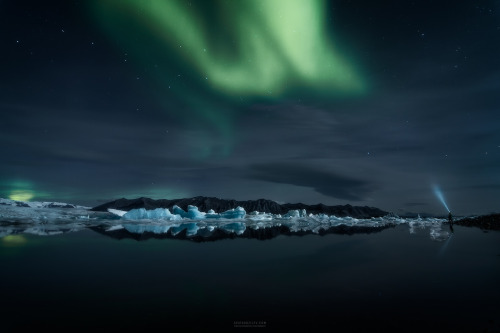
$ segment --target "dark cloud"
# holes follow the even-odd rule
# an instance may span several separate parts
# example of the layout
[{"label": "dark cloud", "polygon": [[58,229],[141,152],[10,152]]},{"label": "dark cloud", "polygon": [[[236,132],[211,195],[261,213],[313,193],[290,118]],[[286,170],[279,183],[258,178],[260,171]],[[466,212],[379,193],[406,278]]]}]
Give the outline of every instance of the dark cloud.
[{"label": "dark cloud", "polygon": [[274,164],[255,165],[250,168],[249,178],[259,180],[277,183],[294,185],[312,188],[316,191],[326,196],[338,199],[345,200],[361,201],[369,193],[374,190],[373,184],[371,182],[340,175],[333,172],[326,172],[309,167],[295,164],[273,163]]},{"label": "dark cloud", "polygon": [[416,202],[409,202],[405,204],[405,206],[410,207],[424,206],[428,206],[427,205],[426,203]]},{"label": "dark cloud", "polygon": [[[367,93],[349,97],[328,96],[310,91],[292,91],[280,96],[224,96],[205,84],[211,80],[178,59],[173,59],[156,50],[159,46],[136,33],[122,37],[140,40],[149,61],[137,62],[125,43],[110,39],[89,16],[82,2],[55,1],[50,3],[31,1],[2,2],[0,33],[4,46],[0,59],[6,65],[0,80],[0,157],[0,196],[6,196],[20,184],[30,184],[43,200],[55,199],[85,203],[87,199],[126,196],[176,197],[186,195],[209,195],[240,199],[268,198],[284,202],[295,201],[332,204],[355,202],[394,211],[419,203],[439,213],[442,208],[433,195],[431,184],[439,184],[451,206],[465,214],[491,211],[499,197],[500,123],[498,88],[500,82],[498,1],[485,1],[478,7],[475,1],[461,1],[450,11],[447,3],[387,1],[383,3],[328,1],[328,29],[338,46],[368,84]],[[218,27],[206,26],[207,33],[214,42],[210,47],[226,45]]]}]

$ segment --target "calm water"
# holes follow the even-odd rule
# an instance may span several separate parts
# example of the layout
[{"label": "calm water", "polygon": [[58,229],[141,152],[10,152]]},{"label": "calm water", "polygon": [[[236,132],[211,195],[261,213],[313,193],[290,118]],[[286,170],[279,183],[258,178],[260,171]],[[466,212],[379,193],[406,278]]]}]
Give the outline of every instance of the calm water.
[{"label": "calm water", "polygon": [[398,226],[376,234],[283,236],[264,241],[252,239],[231,239],[202,243],[171,239],[152,239],[141,242],[127,239],[117,240],[89,230],[54,236],[22,235],[0,239],[0,257],[2,296],[1,331],[47,328],[59,330],[92,329],[106,327],[113,330],[158,328],[162,330],[246,330],[237,325],[261,325],[256,330],[282,330],[297,328],[313,331],[325,330],[337,332],[358,330],[373,331],[497,331],[500,326],[500,233],[456,226],[454,235],[446,242],[431,241],[427,230],[409,234],[407,226]]}]

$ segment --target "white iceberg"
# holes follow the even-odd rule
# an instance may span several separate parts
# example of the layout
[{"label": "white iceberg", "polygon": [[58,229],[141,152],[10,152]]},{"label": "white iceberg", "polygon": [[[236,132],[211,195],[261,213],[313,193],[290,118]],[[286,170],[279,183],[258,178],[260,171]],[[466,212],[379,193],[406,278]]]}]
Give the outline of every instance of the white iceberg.
[{"label": "white iceberg", "polygon": [[152,210],[147,210],[143,208],[135,209],[129,211],[121,217],[124,219],[129,220],[136,220],[149,219],[156,220],[160,219],[167,220],[180,220],[181,216],[177,214],[172,214],[169,209],[159,208]]},{"label": "white iceberg", "polygon": [[238,207],[234,209],[228,210],[220,214],[222,218],[229,219],[241,219],[245,218],[246,213],[245,209],[239,206]]},{"label": "white iceberg", "polygon": [[307,217],[307,214],[305,209],[301,209],[303,210],[289,210],[284,216],[283,214],[283,218],[303,218]]},{"label": "white iceberg", "polygon": [[121,217],[125,215],[127,212],[128,211],[119,210],[110,208],[106,209],[111,213]]}]

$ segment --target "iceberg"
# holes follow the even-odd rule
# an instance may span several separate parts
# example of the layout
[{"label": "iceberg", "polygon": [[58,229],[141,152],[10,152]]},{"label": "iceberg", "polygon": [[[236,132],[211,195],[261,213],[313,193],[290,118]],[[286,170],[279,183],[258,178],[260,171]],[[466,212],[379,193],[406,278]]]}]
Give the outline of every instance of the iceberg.
[{"label": "iceberg", "polygon": [[221,213],[216,213],[214,210],[210,209],[207,213],[199,211],[198,207],[189,205],[187,213],[183,209],[174,204],[173,209],[174,214],[177,214],[182,217],[195,220],[199,220],[208,218],[211,219],[217,219],[221,218],[226,219],[243,219],[246,215],[246,211],[241,207],[234,208]]},{"label": "iceberg", "polygon": [[307,217],[307,214],[305,209],[301,209],[303,210],[290,210],[282,217],[287,218],[303,218]]},{"label": "iceberg", "polygon": [[229,219],[242,219],[245,217],[246,213],[245,209],[239,206],[238,207],[234,209],[228,210],[220,214],[222,218]]},{"label": "iceberg", "polygon": [[127,211],[125,211],[114,209],[108,208],[107,211],[120,217],[121,217],[127,213]]},{"label": "iceberg", "polygon": [[172,208],[173,213],[177,215],[178,215],[183,218],[187,218],[187,212],[183,210],[183,209],[176,205],[175,204]]},{"label": "iceberg", "polygon": [[171,213],[169,209],[159,208],[152,210],[147,210],[143,208],[133,209],[125,213],[114,210],[108,210],[112,213],[119,216],[124,219],[129,220],[142,220],[146,219],[155,220],[179,220],[184,219],[196,220],[211,219],[244,219],[246,215],[246,211],[241,207],[234,208],[221,213],[217,213],[213,210],[209,210],[208,213],[202,212],[199,211],[198,207],[190,205],[189,204],[187,212],[175,204],[172,208],[173,213]]},{"label": "iceberg", "polygon": [[412,235],[422,230],[429,231],[431,240],[442,241],[450,238],[452,234],[443,227],[447,219],[434,217],[400,217],[394,214],[379,217],[363,218],[330,215],[322,213],[308,215],[305,209],[290,210],[284,215],[265,212],[253,211],[248,214],[241,206],[218,213],[212,209],[202,213],[196,205],[187,205],[187,211],[175,205],[171,208],[158,208],[150,210],[143,208],[126,211],[110,208],[106,211],[91,211],[76,205],[47,202],[26,203],[0,198],[0,238],[13,234],[24,233],[48,236],[91,228],[102,227],[105,233],[121,232],[120,230],[134,234],[149,233],[185,237],[208,237],[220,235],[217,230],[239,235],[269,228],[278,228],[285,227],[292,232],[320,233],[337,228],[341,233],[351,227],[355,230],[380,229],[400,225],[406,225]]},{"label": "iceberg", "polygon": [[175,214],[183,218],[193,219],[196,220],[205,219],[205,213],[199,211],[198,207],[190,205],[188,205],[188,210],[187,212],[183,210],[183,209],[176,205],[174,205],[172,209],[174,213]]},{"label": "iceberg", "polygon": [[213,209],[210,209],[206,214],[205,216],[208,218],[220,218],[220,214],[216,213]]},{"label": "iceberg", "polygon": [[205,213],[199,211],[198,207],[190,205],[188,207],[187,217],[190,219],[196,220],[201,219],[205,219]]},{"label": "iceberg", "polygon": [[130,220],[134,220],[151,219],[156,220],[160,219],[169,220],[180,220],[182,217],[176,214],[172,214],[169,209],[159,208],[152,210],[147,210],[143,208],[135,209],[129,211],[122,216],[123,219]]},{"label": "iceberg", "polygon": [[[255,221],[269,221],[273,219],[273,214],[265,213],[263,212],[253,211],[245,216],[247,217],[245,218]],[[281,216],[280,215],[276,215],[275,218],[279,216],[280,218]]]}]

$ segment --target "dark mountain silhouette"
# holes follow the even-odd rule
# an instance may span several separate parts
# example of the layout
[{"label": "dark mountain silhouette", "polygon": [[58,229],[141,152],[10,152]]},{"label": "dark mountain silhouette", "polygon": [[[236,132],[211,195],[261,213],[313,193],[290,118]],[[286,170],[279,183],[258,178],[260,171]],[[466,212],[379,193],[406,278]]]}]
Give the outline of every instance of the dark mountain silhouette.
[{"label": "dark mountain silhouette", "polygon": [[472,227],[478,227],[484,230],[500,230],[500,214],[488,214],[490,215],[485,215],[473,217],[468,217],[460,219],[454,222],[455,224],[463,226]]},{"label": "dark mountain silhouette", "polygon": [[94,211],[105,211],[109,208],[127,211],[133,209],[144,208],[148,210],[159,208],[172,208],[175,204],[186,211],[188,205],[197,206],[200,211],[206,212],[211,209],[217,212],[221,212],[235,208],[239,206],[244,208],[247,213],[255,211],[276,214],[285,214],[290,210],[298,210],[305,209],[307,213],[334,215],[340,217],[350,216],[356,218],[362,218],[379,217],[387,215],[389,213],[374,207],[345,205],[329,206],[321,204],[312,205],[308,205],[300,203],[290,204],[279,204],[275,201],[263,199],[243,201],[221,199],[213,197],[196,196],[192,198],[174,199],[170,200],[166,199],[162,199],[156,200],[143,197],[135,199],[127,199],[123,198],[100,205],[91,209]]}]

